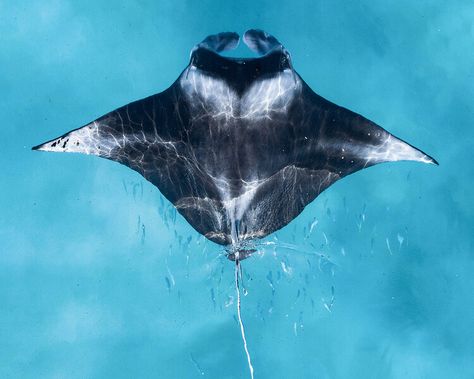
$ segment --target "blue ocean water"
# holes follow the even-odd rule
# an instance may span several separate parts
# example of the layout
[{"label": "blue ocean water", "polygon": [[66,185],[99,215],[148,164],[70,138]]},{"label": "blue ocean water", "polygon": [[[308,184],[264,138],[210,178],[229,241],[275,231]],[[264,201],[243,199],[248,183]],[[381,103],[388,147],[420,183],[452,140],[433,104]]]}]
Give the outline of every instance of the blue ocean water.
[{"label": "blue ocean water", "polygon": [[345,178],[327,190],[287,227],[267,238],[264,252],[242,262],[246,294],[242,296],[242,313],[256,378],[474,378],[474,258],[473,133],[474,111],[474,4],[470,1],[282,1],[107,1],[81,2],[48,0],[41,2],[0,1],[0,108],[2,116],[0,160],[2,164],[0,194],[0,378],[249,378],[249,373],[236,316],[234,265],[224,257],[222,249],[198,235],[149,182],[130,169],[107,160],[74,154],[49,154],[30,151],[30,147],[77,127],[119,106],[167,88],[187,64],[192,46],[209,34],[227,30],[242,33],[249,28],[261,28],[277,36],[291,52],[295,69],[318,94],[366,116],[439,160],[440,167],[407,162],[378,165]]}]

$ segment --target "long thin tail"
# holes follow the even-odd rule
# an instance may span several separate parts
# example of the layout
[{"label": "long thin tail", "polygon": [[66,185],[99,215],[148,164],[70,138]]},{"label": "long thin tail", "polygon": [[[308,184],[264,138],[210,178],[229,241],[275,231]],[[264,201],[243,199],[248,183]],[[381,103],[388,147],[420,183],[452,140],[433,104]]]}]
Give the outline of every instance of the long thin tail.
[{"label": "long thin tail", "polygon": [[251,358],[248,350],[244,326],[242,321],[241,312],[240,284],[239,282],[240,266],[240,262],[238,258],[234,261],[236,262],[235,271],[235,284],[237,296],[237,313],[243,342],[245,351],[247,358],[251,379],[254,379],[254,370],[251,362]]}]

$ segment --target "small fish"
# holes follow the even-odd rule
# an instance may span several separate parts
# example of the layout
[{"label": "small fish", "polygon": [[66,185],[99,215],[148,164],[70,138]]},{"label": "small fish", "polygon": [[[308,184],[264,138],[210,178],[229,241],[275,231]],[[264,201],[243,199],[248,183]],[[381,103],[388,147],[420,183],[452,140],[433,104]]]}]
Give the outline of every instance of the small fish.
[{"label": "small fish", "polygon": [[314,228],[317,226],[318,222],[317,218],[316,220],[315,218],[314,220],[311,224],[309,232],[310,235],[312,233]]},{"label": "small fish", "polygon": [[190,358],[196,369],[202,377],[203,375],[204,377],[205,373],[200,366],[194,357],[192,353],[190,353]]},{"label": "small fish", "polygon": [[399,243],[399,250],[400,250],[404,241],[404,237],[402,235],[398,234],[397,235],[397,239]]},{"label": "small fish", "polygon": [[392,255],[393,255],[390,245],[390,242],[387,236],[386,241],[386,243],[388,250],[391,256]]},{"label": "small fish", "polygon": [[216,302],[215,293],[213,288],[211,288],[210,291],[211,298],[213,305],[215,311],[216,308]]}]

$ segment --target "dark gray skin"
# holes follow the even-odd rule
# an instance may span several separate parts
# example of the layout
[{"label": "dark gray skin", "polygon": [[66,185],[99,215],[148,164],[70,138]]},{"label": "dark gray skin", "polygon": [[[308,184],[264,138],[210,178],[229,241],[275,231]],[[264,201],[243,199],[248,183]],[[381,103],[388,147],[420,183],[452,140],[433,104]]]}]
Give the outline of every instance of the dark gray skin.
[{"label": "dark gray skin", "polygon": [[119,108],[78,129],[33,148],[39,150],[92,154],[119,162],[138,172],[155,185],[197,231],[215,243],[236,246],[245,241],[264,237],[286,225],[301,213],[305,206],[336,181],[359,170],[382,162],[408,160],[438,164],[433,158],[394,136],[364,117],[330,102],[313,92],[293,69],[290,56],[286,50],[275,38],[260,30],[248,30],[244,36],[244,42],[261,56],[250,59],[225,58],[219,52],[235,48],[240,40],[236,33],[222,33],[208,37],[192,50],[190,63],[176,81],[165,91]]}]

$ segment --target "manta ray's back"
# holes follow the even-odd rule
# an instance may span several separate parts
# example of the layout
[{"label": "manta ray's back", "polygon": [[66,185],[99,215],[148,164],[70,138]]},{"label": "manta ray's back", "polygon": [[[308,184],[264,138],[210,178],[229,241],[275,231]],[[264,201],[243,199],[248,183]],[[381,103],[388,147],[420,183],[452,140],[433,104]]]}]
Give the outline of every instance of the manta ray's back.
[{"label": "manta ray's back", "polygon": [[361,169],[383,162],[409,160],[436,164],[434,159],[358,114],[336,105],[315,94],[294,70],[289,53],[277,39],[260,30],[250,30],[244,34],[244,43],[261,56],[251,59],[226,58],[219,53],[236,47],[239,41],[237,33],[222,33],[208,37],[193,49],[189,64],[174,84],[163,92],[121,107],[84,126],[34,148],[38,150],[92,154],[119,162],[135,170],[156,186],[198,232],[215,242],[224,245],[266,236],[286,225],[325,189],[339,179]]}]

